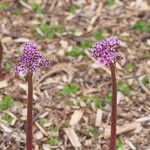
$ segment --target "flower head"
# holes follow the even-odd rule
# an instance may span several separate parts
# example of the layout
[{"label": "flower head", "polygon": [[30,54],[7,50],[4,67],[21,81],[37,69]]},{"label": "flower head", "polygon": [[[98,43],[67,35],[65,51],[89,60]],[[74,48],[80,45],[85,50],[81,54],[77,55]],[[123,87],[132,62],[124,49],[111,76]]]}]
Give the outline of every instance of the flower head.
[{"label": "flower head", "polygon": [[121,57],[123,56],[121,56],[117,54],[115,48],[114,50],[114,46],[116,46],[120,44],[120,41],[118,39],[111,37],[109,38],[104,39],[106,40],[100,41],[99,41],[93,44],[92,49],[92,56],[98,60],[99,64],[109,65],[111,62],[115,62],[123,58]]},{"label": "flower head", "polygon": [[19,61],[15,67],[13,68],[15,69],[13,69],[16,74],[23,74],[29,72],[34,72],[40,67],[48,67],[50,65],[49,61],[42,58],[42,54],[38,51],[36,45],[35,45],[31,43],[25,43],[23,50],[25,50],[22,52],[24,53],[19,56]]}]

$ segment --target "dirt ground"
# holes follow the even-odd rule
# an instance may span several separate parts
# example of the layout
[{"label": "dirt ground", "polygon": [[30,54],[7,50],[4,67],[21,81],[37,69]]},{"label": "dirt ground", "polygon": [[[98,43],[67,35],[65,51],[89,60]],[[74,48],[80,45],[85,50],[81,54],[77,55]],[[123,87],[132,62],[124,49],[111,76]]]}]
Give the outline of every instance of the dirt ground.
[{"label": "dirt ground", "polygon": [[91,56],[90,48],[93,43],[106,37],[113,36],[121,40],[121,45],[117,50],[125,59],[121,62],[116,64],[117,72],[118,94],[117,138],[117,150],[150,150],[150,52],[150,3],[146,0],[48,0],[10,0],[0,0],[0,39],[4,50],[2,64],[3,71],[6,74],[4,79],[0,81],[0,150],[25,150],[25,144],[26,118],[27,105],[26,101],[27,95],[27,84],[23,76],[18,76],[13,73],[12,70],[16,63],[19,55],[22,51],[22,45],[26,42],[30,41],[37,44],[38,48],[48,60],[56,62],[53,66],[47,69],[40,69],[34,75],[34,113],[33,138],[34,150],[109,150],[111,98],[111,87],[110,68],[99,65]]}]

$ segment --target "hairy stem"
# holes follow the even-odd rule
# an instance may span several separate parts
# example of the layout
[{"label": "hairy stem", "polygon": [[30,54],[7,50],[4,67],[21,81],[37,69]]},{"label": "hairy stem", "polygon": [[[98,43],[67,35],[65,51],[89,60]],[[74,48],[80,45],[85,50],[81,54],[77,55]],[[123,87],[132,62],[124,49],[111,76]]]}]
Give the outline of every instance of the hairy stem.
[{"label": "hairy stem", "polygon": [[2,60],[3,52],[3,48],[1,42],[0,43],[0,78],[3,78],[2,67]]},{"label": "hairy stem", "polygon": [[116,150],[115,143],[116,145],[116,128],[117,112],[117,88],[116,79],[115,68],[115,64],[111,63],[110,64],[111,73],[112,83],[112,102],[111,117],[111,130],[110,145],[110,149],[108,150]]},{"label": "hairy stem", "polygon": [[32,103],[33,99],[33,89],[32,76],[33,74],[32,73],[28,73],[27,77],[28,87],[28,93],[27,108],[27,125],[26,140],[26,150],[32,150],[32,123],[33,125],[32,116],[32,109],[33,101]]}]

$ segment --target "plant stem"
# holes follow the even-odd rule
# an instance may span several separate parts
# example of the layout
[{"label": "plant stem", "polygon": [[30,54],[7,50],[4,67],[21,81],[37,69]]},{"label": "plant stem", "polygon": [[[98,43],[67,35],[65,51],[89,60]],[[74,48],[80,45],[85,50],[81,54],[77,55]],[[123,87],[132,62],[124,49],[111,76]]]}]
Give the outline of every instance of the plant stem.
[{"label": "plant stem", "polygon": [[114,63],[110,63],[111,74],[112,82],[112,102],[111,117],[111,130],[110,145],[110,149],[108,150],[116,150],[116,146],[115,148],[116,142],[116,128],[117,112],[117,89],[116,78],[115,69],[115,65]]},{"label": "plant stem", "polygon": [[28,95],[27,110],[27,125],[26,140],[26,150],[32,150],[32,123],[33,125],[32,116],[32,112],[33,102],[32,104],[33,98],[33,89],[32,76],[33,74],[32,73],[28,73],[27,75],[28,89]]},{"label": "plant stem", "polygon": [[3,49],[1,42],[0,43],[0,78],[3,78],[4,76],[3,72],[2,71],[2,61]]}]

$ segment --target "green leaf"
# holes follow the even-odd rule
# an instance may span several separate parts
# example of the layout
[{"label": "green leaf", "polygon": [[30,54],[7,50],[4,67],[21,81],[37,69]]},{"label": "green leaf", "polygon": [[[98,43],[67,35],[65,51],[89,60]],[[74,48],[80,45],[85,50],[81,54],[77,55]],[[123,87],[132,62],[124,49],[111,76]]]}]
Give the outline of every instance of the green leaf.
[{"label": "green leaf", "polygon": [[57,145],[58,141],[58,137],[57,136],[53,136],[49,138],[48,137],[47,143],[53,146],[56,145]]},{"label": "green leaf", "polygon": [[84,54],[84,52],[76,48],[72,48],[71,50],[66,52],[67,55],[73,57],[77,57]]},{"label": "green leaf", "polygon": [[135,22],[135,23],[132,28],[138,31],[143,32],[150,32],[150,24],[148,25],[149,24],[145,22],[138,20],[140,21]]},{"label": "green leaf", "polygon": [[3,114],[1,117],[1,119],[10,124],[13,119],[12,117],[7,114]]},{"label": "green leaf", "polygon": [[4,96],[2,101],[0,101],[0,110],[7,110],[13,103],[13,99],[9,96]]}]

